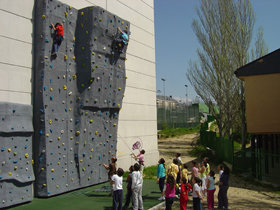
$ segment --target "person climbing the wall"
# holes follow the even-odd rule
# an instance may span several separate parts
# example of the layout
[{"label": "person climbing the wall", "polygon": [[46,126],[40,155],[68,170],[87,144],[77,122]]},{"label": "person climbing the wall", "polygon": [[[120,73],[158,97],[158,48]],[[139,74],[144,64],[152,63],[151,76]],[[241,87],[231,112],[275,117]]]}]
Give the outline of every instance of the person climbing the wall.
[{"label": "person climbing the wall", "polygon": [[115,173],[116,175],[116,170],[117,166],[116,161],[117,163],[117,159],[116,157],[112,157],[111,159],[111,163],[109,165],[105,164],[102,165],[104,166],[107,171],[108,169],[108,179],[111,180],[111,178]]},{"label": "person climbing the wall", "polygon": [[56,25],[51,24],[53,30],[55,31],[53,45],[52,52],[52,56],[56,56],[59,48],[63,40],[64,34],[64,28],[62,23],[56,23]]},{"label": "person climbing the wall", "polygon": [[128,44],[129,38],[128,39],[128,34],[127,30],[122,31],[120,27],[117,28],[120,33],[120,35],[117,39],[116,37],[116,45],[118,49],[118,52],[120,53],[124,52],[123,51],[124,46]]}]

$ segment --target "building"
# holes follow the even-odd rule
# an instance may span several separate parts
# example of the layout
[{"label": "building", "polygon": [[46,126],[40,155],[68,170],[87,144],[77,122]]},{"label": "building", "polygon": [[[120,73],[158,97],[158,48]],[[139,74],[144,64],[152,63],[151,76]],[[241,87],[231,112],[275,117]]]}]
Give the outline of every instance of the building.
[{"label": "building", "polygon": [[247,131],[252,135],[251,142],[251,157],[250,162],[253,176],[268,181],[280,184],[279,180],[275,174],[279,174],[279,167],[280,135],[280,87],[280,49],[277,50],[262,57],[242,67],[235,71],[236,76],[244,82],[245,86],[246,118],[247,118]]},{"label": "building", "polygon": [[[154,28],[154,6],[152,0],[106,0],[102,1],[96,0],[61,0],[61,2],[72,6],[73,8],[80,9],[91,6],[99,6],[112,13],[130,22],[130,30],[131,32],[129,44],[127,51],[126,74],[128,78],[126,84],[125,95],[119,117],[117,151],[118,165],[126,169],[135,162],[129,154],[133,152],[132,145],[138,140],[146,151],[145,157],[145,165],[152,165],[157,163],[159,154],[157,148],[156,84],[155,75],[155,51]],[[0,73],[1,77],[0,90],[0,102],[11,103],[16,103],[20,105],[29,105],[31,109],[27,109],[31,115],[28,126],[32,121],[32,106],[35,99],[33,90],[34,78],[33,66],[34,52],[34,47],[33,30],[35,1],[31,0],[2,0],[0,3],[0,12],[1,20],[0,25],[3,29],[0,33],[0,42],[2,49],[0,55]],[[32,156],[30,152],[27,157],[31,159]],[[26,131],[32,132],[30,128]]]}]

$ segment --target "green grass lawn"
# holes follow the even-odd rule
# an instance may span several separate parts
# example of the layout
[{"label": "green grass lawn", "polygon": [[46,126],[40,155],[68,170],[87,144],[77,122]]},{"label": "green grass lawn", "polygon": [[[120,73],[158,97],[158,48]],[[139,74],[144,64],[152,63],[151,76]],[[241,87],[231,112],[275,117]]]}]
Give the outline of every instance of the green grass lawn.
[{"label": "green grass lawn", "polygon": [[[111,209],[112,205],[112,198],[109,193],[99,192],[93,192],[94,189],[98,189],[105,185],[110,185],[107,183],[103,184],[97,185],[79,190],[74,191],[53,197],[49,198],[36,198],[30,203],[29,203],[15,207],[12,209],[21,210],[57,210],[55,209],[64,210],[92,210],[92,209],[96,210]],[[155,180],[148,179],[144,179],[143,190],[142,195],[143,197],[144,209],[149,209],[161,202],[157,200],[160,196],[159,187]],[[123,185],[124,190],[123,192],[123,196],[125,199],[126,189],[126,182]]]}]

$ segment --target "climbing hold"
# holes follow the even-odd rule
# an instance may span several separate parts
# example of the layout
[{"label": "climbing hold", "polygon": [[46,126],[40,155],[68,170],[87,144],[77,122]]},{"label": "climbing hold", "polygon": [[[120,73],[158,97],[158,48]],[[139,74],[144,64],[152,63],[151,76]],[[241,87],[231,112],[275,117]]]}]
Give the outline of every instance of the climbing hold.
[{"label": "climbing hold", "polygon": [[100,18],[99,21],[100,23],[102,20],[102,18]]},{"label": "climbing hold", "polygon": [[87,30],[86,32],[87,36],[89,32]]},{"label": "climbing hold", "polygon": [[125,75],[125,79],[128,79],[127,75],[126,77]]},{"label": "climbing hold", "polygon": [[50,88],[50,92],[54,91],[53,90],[53,88]]},{"label": "climbing hold", "polygon": [[76,134],[77,137],[80,133],[80,131],[76,131],[75,135]]},{"label": "climbing hold", "polygon": [[67,86],[65,84],[63,87],[64,90],[67,90]]},{"label": "climbing hold", "polygon": [[48,56],[44,56],[45,59],[48,59]]},{"label": "climbing hold", "polygon": [[118,90],[120,91],[121,89],[119,86]]},{"label": "climbing hold", "polygon": [[73,36],[73,41],[75,41],[75,36]]},{"label": "climbing hold", "polygon": [[93,120],[88,121],[91,123],[93,123]]},{"label": "climbing hold", "polygon": [[65,18],[69,17],[68,16],[68,14],[65,10],[64,14],[65,12]]},{"label": "climbing hold", "polygon": [[58,142],[61,138],[62,137],[57,137]]},{"label": "climbing hold", "polygon": [[47,132],[46,137],[49,137],[49,134]]},{"label": "climbing hold", "polygon": [[29,156],[29,154],[27,153],[25,153],[25,158],[28,158]]},{"label": "climbing hold", "polygon": [[92,55],[95,55],[94,51],[93,53],[92,51]]},{"label": "climbing hold", "polygon": [[7,148],[8,152],[11,152],[11,149],[9,147],[8,150]]},{"label": "climbing hold", "polygon": [[12,174],[12,172],[8,172],[8,175],[11,176]]},{"label": "climbing hold", "polygon": [[64,55],[64,59],[65,61],[69,58],[68,57],[67,55]]},{"label": "climbing hold", "polygon": [[72,78],[75,79],[77,78],[77,75],[73,75]]},{"label": "climbing hold", "polygon": [[81,24],[81,28],[85,27],[84,26],[82,22]]},{"label": "climbing hold", "polygon": [[14,166],[14,170],[17,170],[17,166]]},{"label": "climbing hold", "polygon": [[85,47],[80,48],[83,50],[85,50]]},{"label": "climbing hold", "polygon": [[98,131],[96,131],[95,134],[98,135]]},{"label": "climbing hold", "polygon": [[94,38],[94,41],[98,40],[97,39],[96,35]]},{"label": "climbing hold", "polygon": [[119,63],[118,68],[121,68],[121,65]]},{"label": "climbing hold", "polygon": [[49,124],[51,125],[52,124],[52,120],[49,120]]},{"label": "climbing hold", "polygon": [[74,56],[71,58],[74,60],[77,58]]},{"label": "climbing hold", "polygon": [[45,19],[47,17],[44,15],[42,15],[42,19]]},{"label": "climbing hold", "polygon": [[121,22],[122,26],[124,23],[122,20]]},{"label": "climbing hold", "polygon": [[81,12],[81,16],[84,16],[84,12]]},{"label": "climbing hold", "polygon": [[54,172],[54,169],[51,169],[51,172]]}]

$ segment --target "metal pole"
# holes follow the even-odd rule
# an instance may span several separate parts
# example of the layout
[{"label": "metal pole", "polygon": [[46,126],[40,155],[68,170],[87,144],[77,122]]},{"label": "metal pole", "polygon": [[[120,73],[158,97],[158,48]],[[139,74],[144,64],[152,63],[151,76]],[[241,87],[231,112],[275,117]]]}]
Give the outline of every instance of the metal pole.
[{"label": "metal pole", "polygon": [[164,121],[167,125],[166,118],[166,102],[165,87],[165,83],[166,79],[165,78],[161,78],[162,82],[163,80],[163,85],[164,99]]},{"label": "metal pole", "polygon": [[188,125],[188,116],[189,118],[188,109],[188,85],[185,85],[186,89],[186,119],[187,117],[186,122],[187,120],[186,125]]}]

